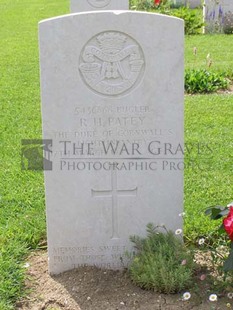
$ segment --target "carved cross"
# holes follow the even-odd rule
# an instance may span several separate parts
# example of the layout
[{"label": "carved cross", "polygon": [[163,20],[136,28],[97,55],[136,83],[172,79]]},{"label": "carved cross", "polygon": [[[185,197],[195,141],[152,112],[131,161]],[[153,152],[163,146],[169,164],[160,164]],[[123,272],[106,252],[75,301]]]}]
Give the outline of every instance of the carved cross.
[{"label": "carved cross", "polygon": [[112,235],[111,239],[118,239],[119,237],[118,224],[118,196],[126,196],[124,197],[136,196],[137,192],[137,186],[133,189],[118,189],[117,180],[117,174],[115,169],[111,169],[111,189],[97,190],[92,189],[92,196],[95,197],[100,198],[111,197],[112,199]]}]

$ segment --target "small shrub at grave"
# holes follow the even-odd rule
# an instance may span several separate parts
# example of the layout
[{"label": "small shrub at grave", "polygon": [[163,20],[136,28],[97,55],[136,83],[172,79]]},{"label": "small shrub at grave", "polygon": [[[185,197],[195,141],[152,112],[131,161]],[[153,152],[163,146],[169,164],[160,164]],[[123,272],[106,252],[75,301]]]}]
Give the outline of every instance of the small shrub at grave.
[{"label": "small shrub at grave", "polygon": [[229,85],[229,80],[226,78],[224,73],[220,73],[208,71],[204,69],[199,69],[197,70],[193,69],[191,70],[187,70],[185,74],[185,91],[192,94],[195,93],[209,93],[214,92],[220,89],[227,89]]},{"label": "small shrub at grave", "polygon": [[152,224],[147,224],[147,230],[148,234],[146,238],[141,238],[137,236],[130,237],[138,253],[134,258],[130,268],[130,275],[134,283],[144,289],[153,290],[162,293],[176,293],[191,286],[194,272],[193,254],[187,250],[180,237],[175,235],[174,233],[165,229],[165,233],[158,231],[156,227]]}]

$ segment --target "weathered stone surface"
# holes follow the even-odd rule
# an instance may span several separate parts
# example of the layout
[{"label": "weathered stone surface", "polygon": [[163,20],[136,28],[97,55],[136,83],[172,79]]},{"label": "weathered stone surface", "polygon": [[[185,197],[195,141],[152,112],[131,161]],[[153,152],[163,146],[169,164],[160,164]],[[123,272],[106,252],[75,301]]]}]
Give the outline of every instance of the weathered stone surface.
[{"label": "weathered stone surface", "polygon": [[194,8],[199,7],[202,5],[202,0],[186,0],[188,5],[189,5],[190,8]]},{"label": "weathered stone surface", "polygon": [[128,259],[125,254],[126,250],[132,253],[132,245],[128,238],[132,235],[144,236],[149,222],[159,225],[163,224],[169,229],[175,230],[182,227],[182,220],[180,216],[183,206],[183,58],[183,21],[177,18],[148,13],[130,12],[102,12],[73,14],[40,22],[40,49],[43,132],[44,139],[52,139],[53,145],[52,171],[45,171],[46,200],[48,232],[49,272],[55,274],[83,265],[93,265],[104,268],[119,269],[127,265]]},{"label": "weathered stone surface", "polygon": [[71,9],[71,13],[78,13],[86,11],[106,10],[128,10],[129,8],[129,0],[71,0],[70,7]]}]

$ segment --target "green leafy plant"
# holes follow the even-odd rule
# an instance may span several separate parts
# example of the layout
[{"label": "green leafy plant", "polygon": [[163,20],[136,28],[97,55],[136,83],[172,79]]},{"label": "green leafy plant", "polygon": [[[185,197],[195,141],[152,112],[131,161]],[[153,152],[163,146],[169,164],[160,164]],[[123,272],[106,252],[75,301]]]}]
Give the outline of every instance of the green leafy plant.
[{"label": "green leafy plant", "polygon": [[131,9],[142,10],[148,10],[157,9],[167,7],[171,8],[170,7],[170,1],[168,0],[130,0],[130,7]]},{"label": "green leafy plant", "polygon": [[177,9],[172,11],[171,15],[183,19],[185,23],[185,34],[189,35],[200,34],[201,30],[204,25],[200,15],[198,15],[196,11],[191,9],[187,7],[182,6]]},{"label": "green leafy plant", "polygon": [[130,7],[131,9],[142,10],[149,10],[153,8],[154,4],[152,0],[131,0],[130,3]]},{"label": "green leafy plant", "polygon": [[229,238],[229,254],[226,260],[224,261],[223,266],[223,271],[225,272],[229,272],[233,271],[233,203],[225,207],[223,206],[212,206],[208,208],[205,212],[205,214],[209,216],[213,220],[217,220],[223,218],[222,224],[221,225],[218,230],[220,234],[223,233],[227,233],[227,234]]},{"label": "green leafy plant", "polygon": [[224,73],[216,72],[209,71],[205,69],[200,69],[196,70],[194,69],[190,69],[192,70],[187,70],[185,73],[185,91],[188,93],[210,93],[220,89],[227,89],[229,85],[229,81],[228,79],[224,77]]},{"label": "green leafy plant", "polygon": [[193,256],[191,252],[187,250],[181,239],[172,232],[165,229],[165,234],[157,230],[159,229],[151,223],[147,225],[147,238],[142,238],[135,236],[130,238],[138,252],[134,258],[130,267],[130,274],[133,282],[137,285],[145,289],[149,289],[164,293],[176,293],[188,287],[192,284],[193,273],[194,269]]},{"label": "green leafy plant", "polygon": [[186,7],[179,2],[179,4],[175,10],[174,7],[174,3],[173,1],[165,0],[131,0],[130,3],[130,7],[131,9],[151,11],[157,12],[163,14],[177,17],[183,19],[185,23],[185,34],[199,34],[204,24],[203,23],[201,15],[197,13],[197,11],[189,9],[189,7]]},{"label": "green leafy plant", "polygon": [[155,6],[155,10],[159,13],[171,16],[176,16],[174,17],[180,18],[184,20],[185,34],[188,35],[200,34],[201,30],[204,25],[201,15],[197,13],[197,11],[190,9],[190,8],[183,5],[175,9],[171,8],[173,7],[171,2],[167,1],[166,2],[162,1],[158,6]]}]

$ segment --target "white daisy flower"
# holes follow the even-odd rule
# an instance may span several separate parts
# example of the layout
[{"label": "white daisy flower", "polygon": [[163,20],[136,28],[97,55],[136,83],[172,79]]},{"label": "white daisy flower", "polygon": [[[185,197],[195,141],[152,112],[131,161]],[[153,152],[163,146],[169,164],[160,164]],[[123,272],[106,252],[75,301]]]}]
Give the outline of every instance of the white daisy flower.
[{"label": "white daisy flower", "polygon": [[200,238],[202,239],[199,239],[198,244],[201,245],[205,243],[205,239],[204,238]]},{"label": "white daisy flower", "polygon": [[209,297],[209,301],[213,301],[211,302],[217,301],[217,295],[215,294],[211,294]]},{"label": "white daisy flower", "polygon": [[183,212],[179,214],[179,217],[184,217],[185,216],[185,212]]},{"label": "white daisy flower", "polygon": [[227,296],[230,300],[231,299],[233,298],[233,293],[231,292],[227,294]]},{"label": "white daisy flower", "polygon": [[30,264],[28,262],[24,264],[23,267],[25,268],[29,268],[30,266]]},{"label": "white daisy flower", "polygon": [[191,298],[191,294],[189,292],[185,292],[182,297],[182,300],[186,301],[190,299]]},{"label": "white daisy flower", "polygon": [[182,233],[182,229],[177,229],[175,232],[176,235],[180,235]]}]

